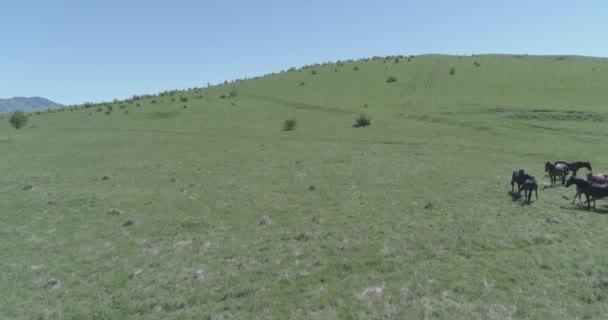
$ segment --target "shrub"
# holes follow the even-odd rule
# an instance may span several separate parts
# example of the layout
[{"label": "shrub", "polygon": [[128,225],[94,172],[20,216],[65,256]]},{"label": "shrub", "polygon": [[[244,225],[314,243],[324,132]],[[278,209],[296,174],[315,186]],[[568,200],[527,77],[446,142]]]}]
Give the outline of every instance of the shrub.
[{"label": "shrub", "polygon": [[9,119],[9,121],[10,125],[17,129],[19,129],[25,126],[28,120],[27,115],[22,111],[18,110],[13,113]]},{"label": "shrub", "polygon": [[303,82],[302,80],[299,84],[300,86],[304,86],[305,84],[304,80]]},{"label": "shrub", "polygon": [[452,75],[456,74],[455,73],[455,67],[451,67],[450,70],[449,74]]},{"label": "shrub", "polygon": [[354,69],[354,71],[359,71],[359,67],[357,66],[355,66]]},{"label": "shrub", "polygon": [[392,82],[396,82],[398,80],[397,77],[393,76],[389,76],[386,81],[386,82],[390,83]]},{"label": "shrub", "polygon": [[183,102],[187,102],[188,100],[188,98],[186,97],[180,97],[180,101]]},{"label": "shrub", "polygon": [[318,72],[314,69],[311,70],[311,75],[316,75],[317,73]]},{"label": "shrub", "polygon": [[371,123],[371,117],[368,116],[364,114],[362,114],[356,118],[356,122],[354,126],[355,127],[360,127],[369,126]]},{"label": "shrub", "polygon": [[229,96],[230,98],[234,98],[237,97],[238,93],[237,89],[235,88],[233,88],[233,89],[229,91]]},{"label": "shrub", "polygon": [[283,131],[288,131],[296,129],[297,121],[295,118],[291,118],[286,120],[285,119],[283,126]]}]

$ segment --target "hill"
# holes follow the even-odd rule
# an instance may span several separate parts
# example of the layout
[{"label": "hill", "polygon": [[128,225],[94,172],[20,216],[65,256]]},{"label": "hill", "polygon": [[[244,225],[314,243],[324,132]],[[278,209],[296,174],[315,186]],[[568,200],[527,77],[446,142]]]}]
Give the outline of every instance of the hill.
[{"label": "hill", "polygon": [[64,107],[63,105],[56,103],[45,98],[37,97],[15,97],[8,99],[0,99],[0,113],[10,113],[16,110],[21,110],[27,112],[45,111],[49,109],[56,109]]},{"label": "hill", "polygon": [[[595,211],[573,203],[574,189],[551,185],[543,170],[545,161],[566,160],[590,161],[596,173],[608,171],[608,161],[601,147],[607,138],[608,59],[591,57],[499,55],[459,56],[426,55],[380,57],[307,66],[251,79],[236,80],[219,86],[139,96],[123,101],[83,105],[31,115],[28,126],[0,139],[0,168],[5,174],[0,188],[1,220],[0,315],[13,319],[99,318],[184,319],[600,319],[608,317],[608,263],[605,201],[599,200]],[[538,179],[538,197],[528,206],[510,186],[511,173],[521,168]],[[372,118],[370,127],[353,126],[362,113]],[[295,130],[282,131],[284,120],[297,119]],[[8,121],[0,121],[0,130],[9,131]]]}]

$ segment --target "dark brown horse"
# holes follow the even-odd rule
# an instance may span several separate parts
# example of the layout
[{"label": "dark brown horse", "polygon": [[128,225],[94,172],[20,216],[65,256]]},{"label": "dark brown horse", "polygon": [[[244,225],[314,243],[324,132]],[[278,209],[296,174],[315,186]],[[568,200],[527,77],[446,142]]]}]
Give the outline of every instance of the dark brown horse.
[{"label": "dark brown horse", "polygon": [[545,171],[549,174],[551,181],[551,185],[555,185],[557,180],[557,177],[561,177],[563,186],[565,183],[565,179],[568,173],[568,166],[562,163],[552,164],[550,162],[546,162],[545,167]]},{"label": "dark brown horse", "polygon": [[575,178],[574,176],[571,176],[565,185],[567,188],[571,185],[575,184],[579,190],[585,195],[587,204],[589,210],[591,207],[590,202],[593,201],[594,203],[594,209],[595,207],[595,201],[604,197],[608,196],[608,184],[598,184],[587,180]]},{"label": "dark brown horse", "polygon": [[[592,173],[588,173],[587,176],[587,180],[596,183],[600,184],[604,184],[608,183],[608,175],[603,173],[594,175]],[[579,204],[582,204],[582,192],[581,188],[577,186],[576,189],[576,193],[574,196],[573,200],[573,204],[575,203],[577,196],[579,200]]]},{"label": "dark brown horse", "polygon": [[554,163],[555,165],[560,164],[558,163],[564,164],[568,167],[569,171],[573,171],[573,176],[576,176],[577,172],[580,168],[586,168],[590,171],[592,171],[591,165],[589,162],[577,161],[567,161],[559,160]]},{"label": "dark brown horse", "polygon": [[528,176],[528,177],[524,182],[519,188],[519,191],[524,190],[524,201],[530,204],[532,193],[532,191],[534,191],[536,196],[536,199],[538,199],[538,193],[537,195],[538,185],[535,178],[531,176]]},{"label": "dark brown horse", "polygon": [[527,179],[532,178],[532,177],[526,174],[525,174],[523,169],[519,169],[521,170],[515,171],[512,174],[511,186],[512,184],[512,193],[514,190],[514,184],[517,184],[519,192],[521,193],[521,186]]}]

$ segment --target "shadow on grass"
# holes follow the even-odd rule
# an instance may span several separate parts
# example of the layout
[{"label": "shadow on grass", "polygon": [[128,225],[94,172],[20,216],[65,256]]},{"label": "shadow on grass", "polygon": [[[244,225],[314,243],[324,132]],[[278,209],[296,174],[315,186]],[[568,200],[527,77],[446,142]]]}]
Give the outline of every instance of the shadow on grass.
[{"label": "shadow on grass", "polygon": [[557,184],[553,185],[544,185],[540,188],[541,190],[550,189],[557,188],[563,186],[560,184]]},{"label": "shadow on grass", "polygon": [[561,209],[570,210],[574,210],[599,214],[606,215],[608,215],[608,209],[596,208],[591,207],[591,209],[588,209],[586,204],[582,205],[578,204],[579,205],[567,206],[560,206]]},{"label": "shadow on grass", "polygon": [[513,191],[511,191],[507,193],[511,196],[513,202],[516,202],[522,198],[521,194],[517,192]]}]

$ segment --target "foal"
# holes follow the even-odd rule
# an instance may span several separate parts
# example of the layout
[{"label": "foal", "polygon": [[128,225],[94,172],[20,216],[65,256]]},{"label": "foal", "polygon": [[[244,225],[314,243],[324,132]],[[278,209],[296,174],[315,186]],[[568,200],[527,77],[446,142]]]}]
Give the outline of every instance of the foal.
[{"label": "foal", "polygon": [[512,188],[512,193],[514,190],[514,184],[517,184],[519,192],[521,192],[521,185],[528,179],[534,177],[532,177],[527,174],[525,174],[523,169],[518,170],[520,171],[514,171],[512,174],[512,178],[511,182]]},{"label": "foal", "polygon": [[532,193],[534,190],[536,197],[538,200],[538,196],[537,192],[538,186],[535,178],[531,176],[528,176],[528,177],[524,182],[519,188],[519,191],[524,190],[524,200],[529,204],[530,204]]}]

